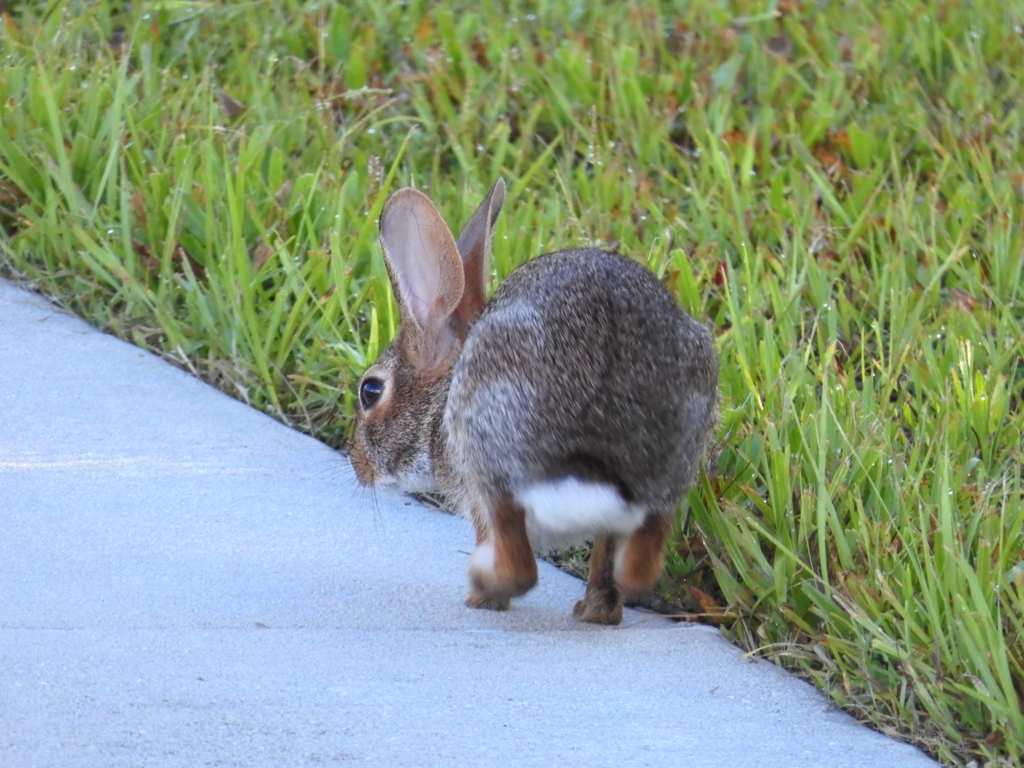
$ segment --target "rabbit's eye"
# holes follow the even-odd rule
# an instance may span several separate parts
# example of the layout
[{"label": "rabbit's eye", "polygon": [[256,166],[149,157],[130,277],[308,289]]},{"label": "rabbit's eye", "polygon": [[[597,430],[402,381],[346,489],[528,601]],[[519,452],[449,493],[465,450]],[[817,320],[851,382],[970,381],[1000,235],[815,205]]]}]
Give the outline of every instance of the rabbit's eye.
[{"label": "rabbit's eye", "polygon": [[378,402],[383,392],[384,382],[376,378],[368,378],[361,383],[359,394],[360,402],[364,410],[368,410]]}]

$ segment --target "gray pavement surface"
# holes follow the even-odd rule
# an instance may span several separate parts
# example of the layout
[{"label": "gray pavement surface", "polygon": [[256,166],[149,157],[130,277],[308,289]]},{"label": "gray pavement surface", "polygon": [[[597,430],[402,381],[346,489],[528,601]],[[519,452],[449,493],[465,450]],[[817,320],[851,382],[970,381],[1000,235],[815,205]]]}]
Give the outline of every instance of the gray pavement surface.
[{"label": "gray pavement surface", "polygon": [[746,659],[716,631],[630,610],[618,629],[575,624],[569,615],[583,583],[543,563],[540,586],[505,613],[477,611],[462,606],[471,531],[465,522],[397,496],[372,498],[358,487],[344,457],[213,389],[148,353],[98,332],[39,298],[0,279],[0,766],[280,766],[355,763],[374,766],[738,766],[781,767],[935,766],[923,753],[870,730],[830,707],[821,694],[768,662]]}]

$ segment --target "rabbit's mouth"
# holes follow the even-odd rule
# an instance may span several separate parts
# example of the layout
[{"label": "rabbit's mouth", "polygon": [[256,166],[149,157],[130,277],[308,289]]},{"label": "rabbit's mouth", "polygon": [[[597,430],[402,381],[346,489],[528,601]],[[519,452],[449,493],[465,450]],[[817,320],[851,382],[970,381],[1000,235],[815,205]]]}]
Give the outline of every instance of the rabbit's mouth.
[{"label": "rabbit's mouth", "polygon": [[424,453],[415,456],[409,464],[395,471],[378,470],[364,451],[354,447],[349,456],[350,462],[360,484],[364,486],[371,486],[381,490],[402,493],[417,493],[428,492],[436,489],[436,484],[432,464],[428,455]]},{"label": "rabbit's mouth", "polygon": [[349,460],[359,482],[363,486],[371,486],[376,484],[375,474],[372,463],[369,460],[365,452],[358,443],[355,443],[349,453]]}]

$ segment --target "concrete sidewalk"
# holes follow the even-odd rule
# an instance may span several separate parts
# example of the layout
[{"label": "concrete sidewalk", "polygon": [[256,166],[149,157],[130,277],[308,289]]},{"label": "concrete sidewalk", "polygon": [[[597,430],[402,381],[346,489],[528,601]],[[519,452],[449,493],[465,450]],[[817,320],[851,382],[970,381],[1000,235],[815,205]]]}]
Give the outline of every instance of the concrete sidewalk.
[{"label": "concrete sidewalk", "polygon": [[543,563],[540,586],[505,613],[470,610],[462,605],[471,532],[465,522],[397,497],[371,497],[359,489],[344,457],[201,383],[156,357],[92,329],[44,300],[0,281],[0,766],[279,766],[354,763],[376,766],[693,766],[824,767],[935,766],[924,754],[854,723],[810,687],[764,661],[746,660],[713,629],[683,625],[632,610],[618,629],[576,624],[570,615],[583,583]]}]

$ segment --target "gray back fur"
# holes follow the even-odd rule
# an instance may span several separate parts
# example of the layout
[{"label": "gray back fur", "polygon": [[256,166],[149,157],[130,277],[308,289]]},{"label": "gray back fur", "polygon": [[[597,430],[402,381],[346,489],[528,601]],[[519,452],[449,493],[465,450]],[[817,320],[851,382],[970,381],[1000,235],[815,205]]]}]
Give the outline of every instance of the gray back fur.
[{"label": "gray back fur", "polygon": [[444,419],[450,464],[455,473],[485,496],[526,486],[533,481],[571,476],[614,483],[627,501],[662,510],[672,508],[695,477],[716,420],[718,363],[709,331],[685,313],[649,269],[623,256],[593,249],[575,249],[540,256],[515,270],[501,285],[472,329],[454,366]]}]

